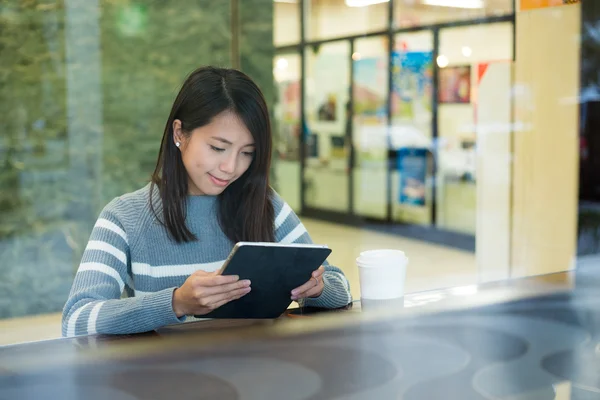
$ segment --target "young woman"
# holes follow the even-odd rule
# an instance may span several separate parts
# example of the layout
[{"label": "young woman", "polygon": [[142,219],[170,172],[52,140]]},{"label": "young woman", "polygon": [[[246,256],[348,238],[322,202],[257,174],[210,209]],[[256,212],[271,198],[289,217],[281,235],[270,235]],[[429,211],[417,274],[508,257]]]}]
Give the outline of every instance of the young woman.
[{"label": "young woman", "polygon": [[[188,77],[175,100],[165,128],[157,164],[151,182],[142,189],[116,198],[103,209],[94,227],[63,311],[62,336],[93,334],[126,334],[153,330],[166,325],[184,322],[188,315],[203,315],[250,292],[252,283],[235,276],[220,276],[217,272],[237,241],[259,241],[289,243],[312,243],[308,233],[293,211],[268,185],[272,142],[268,110],[262,92],[248,76],[236,70],[204,67],[196,70]],[[340,269],[326,264],[313,272],[311,280],[290,293],[291,298],[304,305],[332,308],[344,306],[351,301],[348,282]]]}]

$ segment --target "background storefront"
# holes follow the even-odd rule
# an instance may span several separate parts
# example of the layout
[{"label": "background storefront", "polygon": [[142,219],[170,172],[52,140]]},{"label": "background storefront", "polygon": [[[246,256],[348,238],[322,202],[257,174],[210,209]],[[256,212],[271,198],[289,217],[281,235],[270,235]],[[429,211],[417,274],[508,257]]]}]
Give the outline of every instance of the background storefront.
[{"label": "background storefront", "polygon": [[[275,1],[274,42],[277,47],[273,65],[278,97],[275,108],[278,142],[275,178],[277,189],[295,210],[305,215],[340,222],[364,224],[388,230],[395,227],[402,233],[475,250],[478,175],[486,172],[477,155],[481,136],[496,132],[504,135],[504,151],[510,152],[511,99],[507,95],[513,79],[512,70],[514,55],[514,6],[512,0],[476,1],[387,1],[314,0],[305,2]],[[497,108],[490,116],[485,107],[492,100]]]}]

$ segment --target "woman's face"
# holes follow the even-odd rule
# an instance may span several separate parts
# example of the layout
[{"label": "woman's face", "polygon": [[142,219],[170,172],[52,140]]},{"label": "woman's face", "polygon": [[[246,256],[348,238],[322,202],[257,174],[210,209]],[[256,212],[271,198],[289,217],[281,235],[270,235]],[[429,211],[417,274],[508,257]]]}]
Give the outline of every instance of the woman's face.
[{"label": "woman's face", "polygon": [[184,165],[188,175],[188,186],[190,195],[219,195],[233,182],[243,175],[250,166],[254,156],[255,146],[253,137],[244,124],[236,115],[230,112],[223,112],[215,117],[209,124],[193,130],[187,138],[181,130],[181,120],[173,121],[174,141],[180,143],[179,147]]}]

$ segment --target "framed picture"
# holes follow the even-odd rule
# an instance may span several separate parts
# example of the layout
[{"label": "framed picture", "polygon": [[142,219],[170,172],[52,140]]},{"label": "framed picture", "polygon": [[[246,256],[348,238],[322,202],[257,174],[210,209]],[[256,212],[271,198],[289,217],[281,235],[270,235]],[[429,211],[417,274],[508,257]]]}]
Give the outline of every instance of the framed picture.
[{"label": "framed picture", "polygon": [[460,103],[467,104],[471,102],[471,66],[454,66],[439,69],[439,75],[438,98],[439,103]]}]

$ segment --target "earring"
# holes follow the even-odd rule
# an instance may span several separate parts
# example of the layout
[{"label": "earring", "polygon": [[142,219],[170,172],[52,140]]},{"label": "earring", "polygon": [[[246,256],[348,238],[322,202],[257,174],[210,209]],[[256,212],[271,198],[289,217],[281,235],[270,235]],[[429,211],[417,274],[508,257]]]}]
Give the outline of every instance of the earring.
[{"label": "earring", "polygon": [[178,147],[180,147],[180,142],[176,142],[176,147],[180,148]]}]

